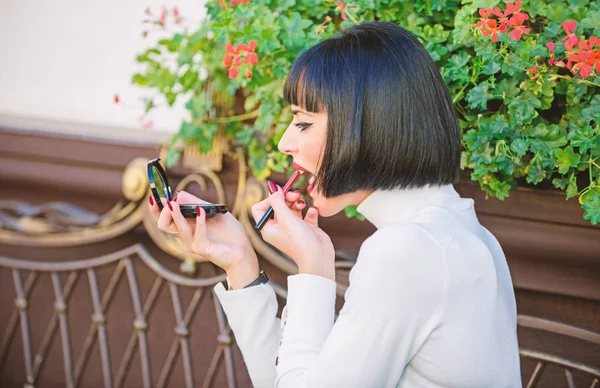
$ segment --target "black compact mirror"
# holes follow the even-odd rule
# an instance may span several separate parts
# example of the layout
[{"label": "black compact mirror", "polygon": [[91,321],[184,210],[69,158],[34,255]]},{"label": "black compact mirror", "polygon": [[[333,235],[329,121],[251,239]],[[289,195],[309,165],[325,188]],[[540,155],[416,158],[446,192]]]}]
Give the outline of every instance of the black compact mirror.
[{"label": "black compact mirror", "polygon": [[[173,197],[172,191],[167,178],[165,171],[160,163],[160,158],[156,158],[148,162],[147,167],[147,173],[151,191],[154,199],[159,208],[163,209],[163,198],[167,201],[171,201]],[[187,218],[195,218],[197,215],[197,208],[200,207],[205,210],[207,218],[213,217],[219,214],[223,214],[228,211],[226,205],[222,204],[179,204],[183,216]]]}]

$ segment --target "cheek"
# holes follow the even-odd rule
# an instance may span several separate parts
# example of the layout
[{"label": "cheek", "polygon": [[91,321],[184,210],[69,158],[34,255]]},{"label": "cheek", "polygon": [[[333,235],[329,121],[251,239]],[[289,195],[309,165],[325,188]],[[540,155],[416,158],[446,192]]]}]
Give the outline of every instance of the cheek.
[{"label": "cheek", "polygon": [[316,168],[318,165],[320,153],[320,144],[314,144],[316,142],[308,141],[303,144],[302,151],[303,157],[302,159],[306,161],[307,165],[306,167],[312,171],[316,172]]}]

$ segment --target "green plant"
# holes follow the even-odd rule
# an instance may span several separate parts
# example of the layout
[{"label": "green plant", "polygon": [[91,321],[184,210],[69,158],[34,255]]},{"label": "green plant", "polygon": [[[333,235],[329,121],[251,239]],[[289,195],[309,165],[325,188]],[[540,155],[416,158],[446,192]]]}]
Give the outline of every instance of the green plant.
[{"label": "green plant", "polygon": [[[221,0],[209,0],[206,6],[208,17],[204,22],[189,25],[177,13],[176,22],[180,30],[139,55],[137,59],[145,68],[133,76],[133,82],[156,91],[156,98],[147,100],[146,112],[152,111],[160,99],[171,105],[178,98],[186,98],[189,115],[173,138],[167,164],[177,163],[178,144],[195,143],[204,151],[210,149],[214,135],[220,131],[236,146],[244,147],[253,175],[264,180],[272,171],[283,172],[288,165],[288,158],[277,151],[277,143],[291,119],[291,112],[282,102],[283,83],[292,63],[301,52],[344,27],[358,22],[377,20],[394,22],[413,32],[423,43],[438,65],[449,87],[464,135],[461,168],[471,170],[471,177],[490,195],[504,200],[517,184],[531,184],[564,190],[567,198],[577,197],[584,210],[584,217],[594,224],[600,222],[600,43],[600,6],[596,1],[572,0],[565,2],[534,0],[504,4],[497,0],[413,0],[297,1],[233,0],[228,4]],[[150,25],[166,28],[165,9],[159,18],[149,18]]]}]

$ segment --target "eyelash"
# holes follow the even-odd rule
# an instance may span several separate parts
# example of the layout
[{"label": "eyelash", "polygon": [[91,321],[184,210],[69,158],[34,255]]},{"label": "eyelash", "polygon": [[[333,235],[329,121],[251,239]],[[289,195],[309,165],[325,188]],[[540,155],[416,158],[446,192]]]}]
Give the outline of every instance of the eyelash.
[{"label": "eyelash", "polygon": [[300,122],[296,123],[293,123],[295,126],[301,129],[301,132],[305,130],[312,125],[312,123]]}]

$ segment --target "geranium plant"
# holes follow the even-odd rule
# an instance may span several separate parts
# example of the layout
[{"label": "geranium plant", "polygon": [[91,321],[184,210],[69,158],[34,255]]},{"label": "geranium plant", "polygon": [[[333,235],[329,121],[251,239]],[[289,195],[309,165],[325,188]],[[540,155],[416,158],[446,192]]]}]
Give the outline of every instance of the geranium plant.
[{"label": "geranium plant", "polygon": [[283,172],[288,165],[288,158],[277,151],[276,145],[292,117],[282,98],[283,83],[292,63],[305,49],[350,24],[376,20],[395,22],[413,32],[423,43],[438,65],[448,85],[464,132],[462,165],[489,195],[503,199],[519,184],[564,190],[568,199],[576,196],[584,210],[584,217],[594,224],[600,222],[600,7],[596,1],[574,0],[563,2],[536,0],[505,2],[497,0],[423,0],[403,1],[387,0],[325,1],[207,0],[207,19],[201,22],[188,21],[175,10],[164,9],[155,15],[150,11],[147,23],[154,29],[176,28],[172,35],[137,56],[145,70],[134,75],[133,82],[157,92],[145,105],[148,113],[159,103],[173,104],[178,98],[186,99],[189,114],[172,140],[168,163],[176,164],[180,143],[194,143],[203,151],[210,150],[215,133],[222,132],[234,146],[243,147],[253,173],[259,179],[264,179],[274,171]]}]

